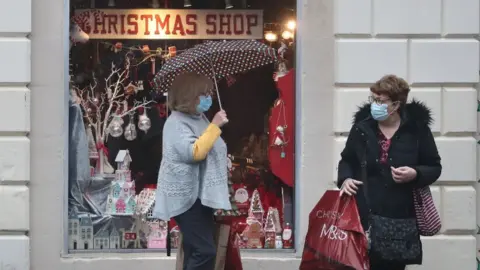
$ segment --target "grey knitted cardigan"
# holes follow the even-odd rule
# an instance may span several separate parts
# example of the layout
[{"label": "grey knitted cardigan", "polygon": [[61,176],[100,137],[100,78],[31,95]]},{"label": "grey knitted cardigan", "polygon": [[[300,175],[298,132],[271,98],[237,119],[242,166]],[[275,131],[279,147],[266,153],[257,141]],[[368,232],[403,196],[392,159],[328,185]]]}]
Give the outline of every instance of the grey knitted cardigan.
[{"label": "grey knitted cardigan", "polygon": [[227,150],[225,142],[219,137],[204,161],[196,162],[193,158],[193,144],[205,130],[210,123],[204,114],[191,115],[176,111],[173,111],[165,123],[163,131],[163,155],[159,172],[155,206],[152,213],[157,219],[168,220],[185,212],[190,208],[199,197],[203,205],[216,209],[230,210],[231,206],[228,193]]}]

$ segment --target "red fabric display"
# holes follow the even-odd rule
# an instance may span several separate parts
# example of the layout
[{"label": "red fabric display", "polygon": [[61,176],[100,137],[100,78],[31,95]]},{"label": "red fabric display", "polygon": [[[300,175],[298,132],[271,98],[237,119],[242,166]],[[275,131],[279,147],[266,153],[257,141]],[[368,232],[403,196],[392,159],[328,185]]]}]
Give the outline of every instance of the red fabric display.
[{"label": "red fabric display", "polygon": [[275,175],[283,182],[290,187],[294,187],[294,169],[295,163],[294,156],[295,128],[294,124],[295,108],[295,70],[291,69],[285,76],[278,78],[277,86],[279,93],[279,97],[274,104],[269,121],[269,159],[272,172]]},{"label": "red fabric display", "polygon": [[300,270],[333,269],[331,270],[349,269],[362,270],[369,269],[368,246],[367,239],[361,224],[356,202],[354,197],[344,196],[340,196],[338,191],[329,190],[325,193],[309,215],[309,225],[304,247]]}]

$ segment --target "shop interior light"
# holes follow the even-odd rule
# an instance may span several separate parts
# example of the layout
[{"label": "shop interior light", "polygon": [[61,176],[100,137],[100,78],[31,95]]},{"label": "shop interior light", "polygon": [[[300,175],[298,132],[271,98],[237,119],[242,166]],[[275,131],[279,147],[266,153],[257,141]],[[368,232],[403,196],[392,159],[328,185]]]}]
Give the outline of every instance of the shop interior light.
[{"label": "shop interior light", "polygon": [[268,32],[266,33],[265,34],[265,40],[270,41],[268,42],[273,42],[277,41],[278,37],[277,34],[276,34],[272,32]]},{"label": "shop interior light", "polygon": [[115,0],[109,0],[108,5],[110,7],[115,7]]},{"label": "shop interior light", "polygon": [[184,0],[184,7],[191,7],[192,5],[190,0]]},{"label": "shop interior light", "polygon": [[287,22],[287,25],[286,25],[289,30],[294,31],[296,28],[296,22],[293,20],[291,20]]},{"label": "shop interior light", "polygon": [[293,37],[293,33],[291,31],[287,30],[285,30],[284,32],[283,30],[282,37],[282,38],[288,40],[288,39],[292,39]]},{"label": "shop interior light", "polygon": [[225,0],[225,9],[232,9],[234,7],[231,2],[231,0]]}]

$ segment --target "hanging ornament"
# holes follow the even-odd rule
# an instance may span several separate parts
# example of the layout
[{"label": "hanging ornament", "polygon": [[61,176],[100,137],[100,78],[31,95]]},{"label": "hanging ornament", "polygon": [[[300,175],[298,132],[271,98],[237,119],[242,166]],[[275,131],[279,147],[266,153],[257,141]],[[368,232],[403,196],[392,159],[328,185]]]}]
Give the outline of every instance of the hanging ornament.
[{"label": "hanging ornament", "polygon": [[143,45],[142,49],[141,49],[144,54],[146,54],[150,53],[150,49],[148,45]]},{"label": "hanging ornament", "polygon": [[176,46],[171,46],[169,47],[168,48],[169,56],[171,57],[175,57],[176,55],[177,49],[176,51]]},{"label": "hanging ornament", "polygon": [[143,80],[139,80],[137,83],[137,92],[139,91],[143,91],[144,89],[144,85],[142,84],[144,84]]},{"label": "hanging ornament", "polygon": [[231,2],[231,0],[225,0],[225,9],[232,9],[234,7]]},{"label": "hanging ornament", "polygon": [[109,133],[112,137],[116,137],[116,138],[121,136],[123,133],[123,129],[121,125],[111,125],[109,128]]},{"label": "hanging ornament", "polygon": [[123,123],[123,119],[117,115],[115,115],[109,125],[108,129],[108,133],[113,137],[120,137],[123,133],[123,129],[122,127]]},{"label": "hanging ornament", "polygon": [[117,44],[116,42],[112,48],[112,50],[116,53],[120,52],[122,50],[123,46],[124,45],[120,42],[117,42]]},{"label": "hanging ornament", "polygon": [[137,93],[138,91],[138,87],[136,86],[131,82],[125,87],[125,91],[126,95],[132,95]]},{"label": "hanging ornament", "polygon": [[151,57],[150,60],[152,65],[151,68],[151,73],[153,74],[157,73],[155,72],[156,70],[155,65],[156,59],[153,57]]},{"label": "hanging ornament", "polygon": [[162,55],[163,49],[159,47],[156,49],[156,54],[158,57],[162,57]]},{"label": "hanging ornament", "polygon": [[108,5],[110,7],[115,7],[115,0],[109,0]]},{"label": "hanging ornament", "polygon": [[125,130],[124,135],[126,140],[131,141],[135,140],[137,137],[137,133],[136,128],[133,122],[133,114],[130,114],[129,122],[126,127]]},{"label": "hanging ornament", "polygon": [[148,109],[144,108],[144,113],[141,115],[140,115],[138,123],[138,128],[146,133],[151,127],[151,120],[148,118],[147,114],[147,110]]}]

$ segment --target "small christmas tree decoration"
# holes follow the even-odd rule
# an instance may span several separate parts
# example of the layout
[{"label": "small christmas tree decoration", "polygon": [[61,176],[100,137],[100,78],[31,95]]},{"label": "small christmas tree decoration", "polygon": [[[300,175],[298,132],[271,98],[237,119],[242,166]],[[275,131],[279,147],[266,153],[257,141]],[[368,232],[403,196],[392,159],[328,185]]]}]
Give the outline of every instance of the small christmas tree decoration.
[{"label": "small christmas tree decoration", "polygon": [[260,195],[257,189],[256,188],[252,194],[252,195],[249,212],[249,216],[252,215],[261,223],[263,223],[264,213],[264,211],[261,200]]},{"label": "small christmas tree decoration", "polygon": [[266,217],[264,230],[265,232],[265,248],[269,248],[271,249],[275,248],[275,239],[277,232],[275,219],[274,214],[274,208],[270,207],[267,213],[267,217]]}]

